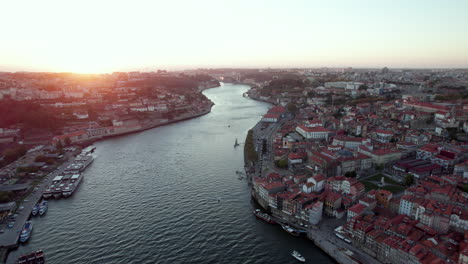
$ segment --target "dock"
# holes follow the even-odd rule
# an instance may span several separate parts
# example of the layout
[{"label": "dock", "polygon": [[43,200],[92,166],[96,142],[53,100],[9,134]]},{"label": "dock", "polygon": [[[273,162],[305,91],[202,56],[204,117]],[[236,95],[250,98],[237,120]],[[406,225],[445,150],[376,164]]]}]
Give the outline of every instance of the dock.
[{"label": "dock", "polygon": [[1,229],[4,229],[4,233],[0,234],[0,261],[5,262],[9,251],[10,250],[18,247],[19,236],[24,225],[26,221],[30,218],[31,212],[34,206],[41,200],[43,192],[56,176],[62,173],[68,165],[69,165],[74,161],[74,157],[71,157],[69,160],[60,166],[54,171],[45,176],[43,180],[38,184],[30,195],[25,199],[21,205],[25,209],[16,212],[18,215],[15,222],[14,226],[11,228],[7,228],[2,225]]}]

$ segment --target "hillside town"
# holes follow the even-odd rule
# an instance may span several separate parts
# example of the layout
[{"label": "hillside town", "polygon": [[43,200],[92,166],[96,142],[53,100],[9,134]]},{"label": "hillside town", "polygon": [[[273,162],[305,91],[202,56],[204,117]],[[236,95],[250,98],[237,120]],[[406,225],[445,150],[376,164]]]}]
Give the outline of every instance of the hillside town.
[{"label": "hillside town", "polygon": [[[464,70],[392,70],[385,68],[376,71],[347,69],[329,69],[245,72],[232,71],[229,78],[252,85],[248,94],[251,98],[275,104],[249,133],[250,144],[246,146],[246,171],[251,177],[252,195],[264,211],[268,213],[280,224],[304,233],[340,263],[468,263],[468,72]],[[346,249],[343,254],[334,253]]]},{"label": "hillside town", "polygon": [[114,136],[146,129],[160,125],[200,115],[210,111],[212,104],[200,91],[220,84],[208,76],[161,72],[145,73],[136,72],[99,75],[91,75],[48,73],[26,73],[0,73],[0,105],[3,115],[0,125],[0,159],[0,165],[10,163],[23,154],[25,150],[34,146],[60,142],[63,144],[80,144],[97,140],[104,137]]}]

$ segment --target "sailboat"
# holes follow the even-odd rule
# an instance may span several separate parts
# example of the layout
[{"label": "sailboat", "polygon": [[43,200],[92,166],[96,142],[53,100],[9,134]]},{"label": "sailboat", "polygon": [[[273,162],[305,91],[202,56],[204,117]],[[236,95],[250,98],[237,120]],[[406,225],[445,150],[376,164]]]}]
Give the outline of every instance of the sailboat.
[{"label": "sailboat", "polygon": [[236,148],[238,145],[239,147],[238,139],[236,138],[234,146]]}]

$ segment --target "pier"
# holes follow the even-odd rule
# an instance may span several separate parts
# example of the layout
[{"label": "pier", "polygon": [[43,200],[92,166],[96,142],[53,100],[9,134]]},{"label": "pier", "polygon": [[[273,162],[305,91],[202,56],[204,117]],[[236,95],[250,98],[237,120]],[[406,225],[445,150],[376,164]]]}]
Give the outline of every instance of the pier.
[{"label": "pier", "polygon": [[47,187],[47,186],[51,184],[54,177],[62,173],[68,165],[70,165],[74,160],[73,156],[68,159],[69,160],[60,166],[54,171],[45,176],[41,182],[37,185],[29,196],[25,199],[21,205],[21,206],[25,207],[20,211],[17,209],[16,213],[19,215],[16,218],[14,226],[11,228],[5,228],[8,223],[0,225],[3,230],[4,228],[4,233],[0,234],[0,261],[4,263],[8,254],[9,250],[13,249],[18,247],[19,236],[24,225],[26,221],[30,218],[31,212],[34,206],[41,200],[43,192]]}]

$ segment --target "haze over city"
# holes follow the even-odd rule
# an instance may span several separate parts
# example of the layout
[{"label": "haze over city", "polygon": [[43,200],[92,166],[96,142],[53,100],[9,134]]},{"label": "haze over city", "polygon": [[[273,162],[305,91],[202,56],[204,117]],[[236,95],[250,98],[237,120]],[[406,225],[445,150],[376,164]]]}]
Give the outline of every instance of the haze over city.
[{"label": "haze over city", "polygon": [[177,69],[204,67],[354,67],[433,68],[468,68],[467,1],[289,1],[240,1],[9,1],[1,3],[2,40],[0,44],[0,71],[65,71],[85,73],[95,73],[130,70]]}]

